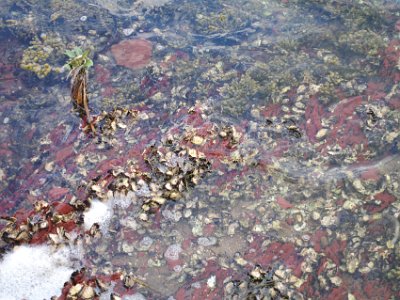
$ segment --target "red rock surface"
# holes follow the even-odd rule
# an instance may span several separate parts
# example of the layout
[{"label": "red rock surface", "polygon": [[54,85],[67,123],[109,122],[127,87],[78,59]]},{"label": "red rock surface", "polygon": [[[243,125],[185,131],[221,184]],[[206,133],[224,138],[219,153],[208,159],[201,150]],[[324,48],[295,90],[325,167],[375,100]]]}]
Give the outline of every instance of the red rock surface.
[{"label": "red rock surface", "polygon": [[111,51],[115,59],[117,64],[131,69],[139,69],[145,67],[150,61],[152,54],[152,45],[149,41],[141,39],[136,39],[134,40],[124,40],[119,43],[112,46]]},{"label": "red rock surface", "polygon": [[280,196],[277,196],[276,199],[277,204],[282,208],[284,209],[288,209],[293,207],[293,205],[288,201],[284,198]]}]

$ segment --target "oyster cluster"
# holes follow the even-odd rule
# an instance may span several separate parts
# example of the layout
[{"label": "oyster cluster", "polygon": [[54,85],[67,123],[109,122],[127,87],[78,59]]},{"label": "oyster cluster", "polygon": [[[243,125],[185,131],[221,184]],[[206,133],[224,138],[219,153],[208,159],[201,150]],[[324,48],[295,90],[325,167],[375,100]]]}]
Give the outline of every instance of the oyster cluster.
[{"label": "oyster cluster", "polygon": [[272,268],[265,269],[258,265],[256,265],[248,274],[247,278],[243,280],[230,280],[225,283],[224,292],[224,299],[297,299],[303,299],[301,295],[290,289],[287,285],[283,283],[283,278],[277,273],[284,273],[280,270],[276,270]]},{"label": "oyster cluster", "polygon": [[71,288],[70,289],[67,296],[67,299],[71,300],[80,299],[89,300],[94,299],[97,295],[94,288],[92,286],[78,283]]},{"label": "oyster cluster", "polygon": [[110,172],[111,179],[107,179],[100,181],[92,181],[89,188],[92,198],[105,198],[111,195],[109,193],[123,194],[129,197],[142,200],[140,219],[144,221],[148,220],[148,213],[161,206],[168,200],[177,200],[181,198],[183,192],[199,183],[201,179],[210,169],[210,163],[202,152],[184,145],[179,145],[178,141],[171,137],[167,137],[158,145],[152,145],[145,150],[143,154],[144,159],[151,172],[140,172],[132,167],[129,171],[121,169],[115,169]]},{"label": "oyster cluster", "polygon": [[149,183],[150,189],[158,195],[146,199],[142,207],[143,211],[148,211],[151,207],[163,205],[165,199],[176,200],[181,198],[181,193],[189,188],[198,184],[200,180],[210,169],[210,163],[206,158],[204,154],[199,151],[188,147],[175,144],[172,137],[165,139],[164,145],[150,147],[149,152],[144,155],[145,160],[151,167],[153,175]]},{"label": "oyster cluster", "polygon": [[104,111],[97,116],[96,115],[95,126],[100,129],[99,141],[103,143],[107,143],[111,145],[115,144],[118,141],[115,135],[118,128],[126,131],[128,134],[140,114],[138,111],[133,109],[120,108],[116,108],[109,112]]},{"label": "oyster cluster", "polygon": [[1,217],[5,222],[5,226],[0,232],[1,239],[7,244],[12,245],[16,245],[24,243],[44,241],[48,239],[55,245],[61,244],[70,239],[69,236],[65,230],[66,224],[72,224],[73,227],[82,222],[82,212],[85,206],[82,201],[78,201],[74,197],[70,202],[70,204],[64,203],[54,203],[51,205],[43,200],[37,201],[34,205],[34,210],[25,216]]}]

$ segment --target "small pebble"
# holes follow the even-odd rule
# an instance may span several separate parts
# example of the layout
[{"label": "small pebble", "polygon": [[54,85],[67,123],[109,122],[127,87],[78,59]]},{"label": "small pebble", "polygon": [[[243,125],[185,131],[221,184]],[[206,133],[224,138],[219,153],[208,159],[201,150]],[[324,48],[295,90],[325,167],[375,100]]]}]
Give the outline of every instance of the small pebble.
[{"label": "small pebble", "polygon": [[173,260],[174,261],[179,259],[179,255],[182,251],[182,249],[180,245],[178,244],[173,244],[168,247],[164,254],[164,257],[169,260]]},{"label": "small pebble", "polygon": [[203,246],[206,247],[212,246],[216,244],[217,242],[217,238],[213,237],[199,237],[197,243],[198,241],[198,244]]},{"label": "small pebble", "polygon": [[192,215],[192,211],[189,209],[185,209],[183,214],[185,218],[188,218]]},{"label": "small pebble", "polygon": [[126,28],[122,30],[123,34],[126,36],[130,36],[134,31],[134,29],[130,28]]},{"label": "small pebble", "polygon": [[217,276],[213,275],[207,280],[207,285],[210,289],[214,289],[216,286],[216,277]]},{"label": "small pebble", "polygon": [[181,272],[183,268],[182,267],[181,265],[177,265],[173,267],[174,272],[179,273]]},{"label": "small pebble", "polygon": [[321,139],[325,137],[327,135],[328,131],[326,128],[323,128],[321,129],[317,132],[316,137],[317,139]]},{"label": "small pebble", "polygon": [[233,223],[229,225],[228,228],[228,234],[230,235],[234,235],[236,230],[239,226],[239,224],[237,223]]},{"label": "small pebble", "polygon": [[150,248],[154,241],[151,237],[147,236],[145,236],[140,242],[140,250],[145,251],[146,251]]},{"label": "small pebble", "polygon": [[320,213],[316,211],[315,210],[312,214],[312,219],[316,221],[320,219]]}]

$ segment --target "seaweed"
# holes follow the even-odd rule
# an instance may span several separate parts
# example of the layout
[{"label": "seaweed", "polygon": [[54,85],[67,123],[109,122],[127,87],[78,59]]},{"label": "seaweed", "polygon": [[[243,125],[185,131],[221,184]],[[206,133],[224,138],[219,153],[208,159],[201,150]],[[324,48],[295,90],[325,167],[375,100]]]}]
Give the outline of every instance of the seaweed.
[{"label": "seaweed", "polygon": [[71,77],[71,97],[74,103],[74,107],[78,110],[81,118],[89,124],[90,130],[96,135],[96,131],[92,119],[90,115],[87,92],[88,78],[87,70],[93,65],[93,62],[88,56],[90,52],[88,49],[84,52],[78,46],[72,50],[68,50],[64,53],[70,58],[66,65],[66,67],[70,69],[69,77]]}]

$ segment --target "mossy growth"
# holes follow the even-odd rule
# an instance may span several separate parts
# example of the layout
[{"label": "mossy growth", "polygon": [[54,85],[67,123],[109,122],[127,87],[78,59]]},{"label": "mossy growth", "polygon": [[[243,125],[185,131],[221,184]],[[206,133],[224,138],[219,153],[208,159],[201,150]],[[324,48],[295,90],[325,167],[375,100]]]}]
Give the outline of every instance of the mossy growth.
[{"label": "mossy growth", "polygon": [[242,12],[234,8],[224,7],[218,12],[211,12],[207,14],[197,14],[195,21],[195,28],[198,33],[203,34],[213,34],[233,32],[244,28],[247,24],[247,16]]},{"label": "mossy growth", "polygon": [[47,76],[51,71],[58,71],[60,68],[55,67],[54,60],[58,60],[57,59],[64,48],[64,44],[61,38],[57,34],[53,33],[46,34],[41,34],[40,37],[35,37],[31,42],[29,47],[24,50],[21,61],[20,66],[22,69],[34,72],[39,78],[43,78]]},{"label": "mossy growth", "polygon": [[343,47],[349,48],[355,53],[371,57],[378,56],[380,52],[386,45],[384,38],[382,35],[369,30],[360,30],[355,32],[342,34],[339,38],[339,44]]},{"label": "mossy growth", "polygon": [[253,99],[260,89],[260,85],[248,74],[244,74],[241,78],[235,81],[224,84],[219,90],[219,91],[223,97],[221,104],[224,111],[230,114],[235,116],[240,115],[245,111],[249,109]]}]

